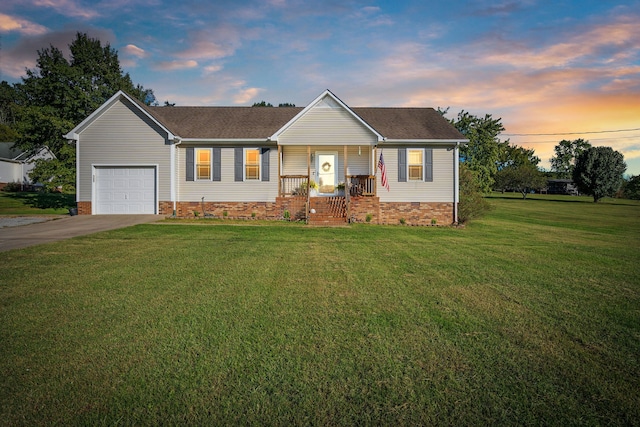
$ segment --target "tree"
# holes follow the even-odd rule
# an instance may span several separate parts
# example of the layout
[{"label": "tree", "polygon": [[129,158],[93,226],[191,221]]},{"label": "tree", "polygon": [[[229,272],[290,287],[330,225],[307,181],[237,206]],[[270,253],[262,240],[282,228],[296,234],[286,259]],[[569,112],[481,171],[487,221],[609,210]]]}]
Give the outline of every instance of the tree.
[{"label": "tree", "polygon": [[[58,182],[66,188],[73,187],[75,180],[75,150],[67,150],[68,144],[62,136],[99,107],[118,90],[122,90],[148,105],[156,101],[152,90],[133,84],[128,73],[124,73],[120,67],[117,51],[111,48],[109,44],[102,46],[100,40],[89,38],[86,34],[77,33],[76,38],[70,45],[70,60],[66,59],[61,50],[52,45],[39,51],[35,69],[28,69],[22,83],[14,85],[15,129],[17,133],[16,146],[26,151],[34,152],[44,146],[48,147],[56,157],[49,165],[46,161],[38,161],[31,177],[37,177],[42,182]],[[45,179],[47,173],[54,173],[49,179]]]},{"label": "tree", "polygon": [[552,171],[557,173],[558,178],[571,179],[576,160],[582,153],[591,147],[590,143],[582,139],[577,139],[572,141],[566,140],[562,140],[554,147],[555,156],[550,159],[551,167]]},{"label": "tree", "polygon": [[270,103],[265,102],[264,100],[258,103],[255,103],[251,106],[254,107],[272,107],[274,106]]},{"label": "tree", "polygon": [[602,198],[608,196],[612,196],[620,186],[626,166],[623,155],[609,147],[590,147],[578,156],[573,172],[573,179],[579,190],[586,194],[592,195],[596,203]]},{"label": "tree", "polygon": [[504,168],[497,172],[496,177],[496,186],[504,190],[508,189],[519,192],[523,195],[523,199],[526,199],[527,194],[534,190],[544,187],[547,181],[544,175],[535,165],[529,164],[523,164],[521,165],[512,165]]},{"label": "tree", "polygon": [[624,197],[630,199],[636,200],[640,200],[640,175],[635,175],[630,178],[626,183],[624,191]]},{"label": "tree", "polygon": [[467,164],[461,163],[459,170],[459,193],[460,201],[458,207],[458,222],[464,223],[472,219],[480,217],[491,208],[488,202],[483,196],[482,187],[475,172],[471,170]]},{"label": "tree", "polygon": [[[483,192],[487,193],[491,191],[494,181],[494,177],[498,170],[498,166],[503,152],[509,144],[508,140],[502,141],[497,137],[504,129],[500,119],[494,119],[491,114],[486,114],[483,119],[462,110],[458,115],[457,119],[450,120],[450,123],[460,131],[465,137],[469,139],[469,143],[461,147],[460,152],[462,162],[466,164],[471,171],[475,172],[478,182]],[[442,115],[447,112],[440,110]]]},{"label": "tree", "polygon": [[[258,102],[253,104],[252,107],[274,107],[273,104],[267,102],[263,100],[264,101]],[[295,107],[295,104],[291,103],[281,103],[277,106],[280,107]]]},{"label": "tree", "polygon": [[503,143],[498,164],[498,170],[501,170],[507,167],[529,165],[537,166],[541,159],[535,155],[535,151],[532,149],[528,149],[515,145],[506,144],[506,147]]}]

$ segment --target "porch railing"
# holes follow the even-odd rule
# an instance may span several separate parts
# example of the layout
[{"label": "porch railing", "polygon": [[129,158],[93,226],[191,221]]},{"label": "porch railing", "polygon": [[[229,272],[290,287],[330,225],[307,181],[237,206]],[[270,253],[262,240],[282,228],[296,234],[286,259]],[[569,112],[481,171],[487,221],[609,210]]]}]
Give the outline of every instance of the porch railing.
[{"label": "porch railing", "polygon": [[[347,177],[350,196],[376,196],[376,180],[375,176],[369,175],[348,175]],[[280,177],[280,192],[281,196],[307,196],[307,187],[308,175],[284,175]]]},{"label": "porch railing", "polygon": [[307,185],[308,175],[284,175],[280,177],[280,194],[283,196],[306,196],[307,190]]},{"label": "porch railing", "polygon": [[350,195],[353,196],[376,196],[376,180],[375,176],[367,175],[348,175],[347,177],[349,181]]}]

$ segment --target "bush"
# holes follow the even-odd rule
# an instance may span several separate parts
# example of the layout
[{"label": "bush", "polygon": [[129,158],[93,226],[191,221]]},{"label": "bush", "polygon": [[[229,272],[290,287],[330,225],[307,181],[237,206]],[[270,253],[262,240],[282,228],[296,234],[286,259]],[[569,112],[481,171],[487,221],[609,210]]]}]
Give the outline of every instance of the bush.
[{"label": "bush", "polygon": [[8,192],[19,192],[23,191],[23,186],[21,183],[17,182],[9,182],[4,186],[3,191]]},{"label": "bush", "polygon": [[472,171],[462,162],[459,169],[459,185],[460,199],[458,207],[458,223],[465,223],[472,219],[480,217],[492,208],[483,196],[482,190],[482,186],[479,181],[477,175]]}]

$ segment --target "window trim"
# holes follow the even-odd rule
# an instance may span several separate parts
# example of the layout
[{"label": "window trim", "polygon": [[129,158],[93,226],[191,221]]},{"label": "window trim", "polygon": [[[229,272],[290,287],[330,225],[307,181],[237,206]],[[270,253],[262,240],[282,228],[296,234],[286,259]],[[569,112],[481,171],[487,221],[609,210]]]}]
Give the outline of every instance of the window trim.
[{"label": "window trim", "polygon": [[[213,152],[212,148],[200,148],[196,147],[194,150],[194,181],[212,181],[213,165]],[[207,178],[200,178],[198,172],[198,153],[201,151],[209,151],[209,173]]]},{"label": "window trim", "polygon": [[[250,182],[255,181],[262,181],[262,149],[259,147],[244,147],[243,150],[243,182],[250,181]],[[258,178],[247,178],[246,174],[247,168],[247,151],[257,151],[258,156],[257,158],[256,165],[254,165],[258,167]]]}]

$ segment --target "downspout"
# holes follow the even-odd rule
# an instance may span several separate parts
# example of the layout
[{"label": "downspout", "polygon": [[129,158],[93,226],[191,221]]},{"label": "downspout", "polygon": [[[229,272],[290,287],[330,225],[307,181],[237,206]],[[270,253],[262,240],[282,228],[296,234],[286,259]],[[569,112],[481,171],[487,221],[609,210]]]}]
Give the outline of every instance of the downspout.
[{"label": "downspout", "polygon": [[459,147],[460,143],[458,140],[454,149],[454,159],[453,157],[454,163],[454,224],[458,224],[458,214],[459,192]]},{"label": "downspout", "polygon": [[170,188],[173,207],[173,217],[175,218],[177,215],[177,197],[179,192],[177,183],[176,162],[176,158],[177,146],[181,144],[182,142],[181,138],[177,136],[173,136],[173,146],[171,150],[170,160],[171,162],[171,188]]}]

